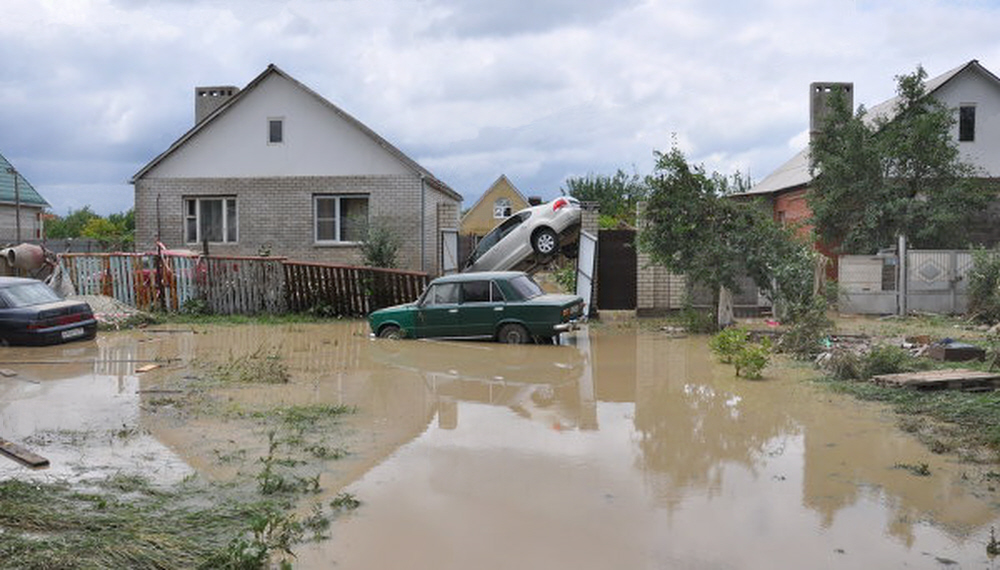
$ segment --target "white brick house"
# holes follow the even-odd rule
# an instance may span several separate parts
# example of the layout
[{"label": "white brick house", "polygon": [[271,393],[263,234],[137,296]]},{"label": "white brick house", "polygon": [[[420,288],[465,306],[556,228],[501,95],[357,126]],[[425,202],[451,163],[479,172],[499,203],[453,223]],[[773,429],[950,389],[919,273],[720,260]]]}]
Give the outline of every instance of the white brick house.
[{"label": "white brick house", "polygon": [[195,90],[195,126],[134,175],[137,250],[148,249],[158,240],[171,248],[200,249],[207,239],[211,254],[256,255],[262,251],[292,259],[354,264],[360,261],[357,243],[369,223],[388,226],[402,241],[398,262],[402,268],[440,273],[440,230],[457,228],[461,196],[376,133],[272,64],[242,90],[235,87],[202,87]]}]

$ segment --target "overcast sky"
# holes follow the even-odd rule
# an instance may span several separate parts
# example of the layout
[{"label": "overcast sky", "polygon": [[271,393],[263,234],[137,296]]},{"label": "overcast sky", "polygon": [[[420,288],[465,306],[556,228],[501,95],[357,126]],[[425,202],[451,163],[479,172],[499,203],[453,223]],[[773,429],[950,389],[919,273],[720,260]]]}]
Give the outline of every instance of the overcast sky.
[{"label": "overcast sky", "polygon": [[460,193],[467,208],[502,173],[527,195],[556,196],[568,176],[651,171],[654,150],[668,150],[674,137],[689,159],[726,174],[740,170],[758,181],[806,145],[809,82],[854,81],[856,102],[871,106],[894,95],[895,75],[912,72],[920,63],[932,77],[973,59],[1000,74],[1000,0],[861,0],[298,0],[294,1],[0,0],[0,150],[61,214],[88,205],[101,214],[127,210],[134,203],[130,177],[192,126],[195,85],[245,85],[272,62],[379,133]]}]

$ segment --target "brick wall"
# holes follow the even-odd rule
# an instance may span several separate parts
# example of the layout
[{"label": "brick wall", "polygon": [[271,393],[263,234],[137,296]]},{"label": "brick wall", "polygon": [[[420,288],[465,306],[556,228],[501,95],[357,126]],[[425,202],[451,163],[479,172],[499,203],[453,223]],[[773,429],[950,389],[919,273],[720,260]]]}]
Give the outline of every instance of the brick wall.
[{"label": "brick wall", "polygon": [[425,211],[428,215],[424,230],[427,247],[423,264],[420,258],[421,202],[422,182],[417,176],[388,176],[161,179],[141,179],[135,184],[136,250],[153,249],[157,235],[167,247],[200,249],[200,245],[183,243],[184,198],[201,196],[236,196],[238,212],[238,241],[234,244],[210,244],[210,253],[222,255],[257,255],[261,249],[268,249],[272,255],[284,256],[299,260],[355,264],[361,260],[357,245],[316,245],[314,238],[313,196],[317,194],[369,195],[369,215],[372,222],[383,224],[395,231],[402,240],[398,260],[403,269],[435,271],[437,255],[437,203],[452,203],[457,216],[458,202],[436,190],[426,188]]},{"label": "brick wall", "polygon": [[[687,294],[687,284],[685,276],[672,273],[662,266],[653,263],[650,255],[639,248],[637,252],[637,314],[654,314],[683,308]],[[638,225],[641,229],[645,203],[638,205]]]}]

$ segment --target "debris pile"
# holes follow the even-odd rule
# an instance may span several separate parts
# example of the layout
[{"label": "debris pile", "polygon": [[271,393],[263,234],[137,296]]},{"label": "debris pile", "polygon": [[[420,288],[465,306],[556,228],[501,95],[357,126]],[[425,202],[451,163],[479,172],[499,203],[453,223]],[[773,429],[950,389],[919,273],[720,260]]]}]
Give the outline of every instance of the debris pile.
[{"label": "debris pile", "polygon": [[98,295],[76,295],[71,298],[86,302],[91,308],[96,318],[101,326],[115,330],[137,326],[153,322],[151,315],[119,301],[111,297]]}]

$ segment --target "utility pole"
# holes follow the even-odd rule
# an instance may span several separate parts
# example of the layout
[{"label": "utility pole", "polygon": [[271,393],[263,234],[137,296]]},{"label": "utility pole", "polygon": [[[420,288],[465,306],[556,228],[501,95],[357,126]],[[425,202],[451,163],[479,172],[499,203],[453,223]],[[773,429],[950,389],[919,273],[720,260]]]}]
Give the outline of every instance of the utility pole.
[{"label": "utility pole", "polygon": [[6,171],[13,176],[14,185],[15,207],[15,243],[21,243],[20,198],[19,192],[18,171],[12,166],[8,166]]}]

